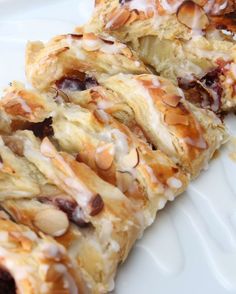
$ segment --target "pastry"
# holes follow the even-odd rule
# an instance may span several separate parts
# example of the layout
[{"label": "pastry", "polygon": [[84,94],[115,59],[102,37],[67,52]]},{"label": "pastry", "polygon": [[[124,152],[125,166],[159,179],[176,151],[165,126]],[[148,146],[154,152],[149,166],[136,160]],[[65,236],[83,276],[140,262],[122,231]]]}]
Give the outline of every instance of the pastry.
[{"label": "pastry", "polygon": [[[131,133],[127,127],[108,115],[102,110],[88,110],[64,101],[57,97],[54,103],[50,93],[26,90],[21,84],[14,82],[6,90],[0,106],[3,112],[9,116],[10,124],[16,132],[3,136],[6,143],[5,148],[14,155],[14,160],[23,159],[28,165],[32,165],[43,179],[37,183],[39,187],[31,199],[8,197],[1,204],[16,222],[22,223],[37,232],[41,231],[53,237],[65,247],[73,260],[78,260],[79,267],[87,284],[97,293],[104,293],[113,288],[113,279],[118,263],[125,259],[133,243],[146,227],[154,221],[157,210],[162,209],[168,200],[173,200],[178,195],[185,190],[188,183],[188,176],[183,172],[165,155],[160,151],[154,150],[146,143]],[[61,149],[67,152],[57,152],[47,136]],[[107,184],[92,172],[84,163],[91,167]],[[94,213],[90,204],[94,202],[97,206]],[[40,111],[31,104],[38,105],[41,100]],[[23,105],[29,112],[19,111]],[[112,185],[118,186],[119,190]],[[54,106],[53,111],[50,105]]]},{"label": "pastry", "polygon": [[[101,294],[114,290],[114,280],[118,265],[126,259],[135,241],[142,236],[144,229],[154,221],[157,211],[163,208],[168,200],[172,201],[187,188],[190,179],[195,178],[208,163],[216,150],[226,141],[228,136],[224,125],[212,111],[198,108],[202,106],[217,112],[232,109],[234,105],[234,68],[235,50],[233,33],[226,38],[222,34],[215,42],[213,37],[218,23],[235,9],[233,1],[213,1],[209,3],[186,1],[173,2],[149,0],[114,1],[96,0],[96,10],[92,20],[83,28],[77,28],[76,33],[57,36],[47,43],[28,42],[26,56],[26,75],[34,89],[28,90],[20,82],[13,82],[5,91],[0,104],[0,290],[30,294],[39,293],[62,293]],[[169,59],[172,64],[168,75],[165,67],[166,57],[159,58],[158,46],[165,46],[165,52],[169,52],[171,44],[176,44],[178,52],[182,50],[181,61]],[[198,62],[204,42],[209,42],[209,52],[215,50],[217,58],[202,57],[197,75],[191,53],[195,41]],[[183,55],[186,61],[189,76],[179,75]],[[227,28],[231,33],[234,29],[234,23],[227,17]],[[174,82],[153,74],[158,71],[164,76],[169,76]],[[176,86],[177,80],[185,93]],[[201,30],[201,35],[193,38]],[[137,54],[129,46],[138,50]],[[231,86],[223,88],[224,83]]]},{"label": "pastry", "polygon": [[[60,80],[61,77],[68,76],[72,78],[78,76],[81,72],[103,74],[111,75],[121,72],[128,73],[130,72],[136,74],[149,71],[142,62],[138,58],[135,52],[131,50],[128,46],[117,41],[111,37],[101,37],[92,33],[88,34],[71,34],[58,36],[52,39],[49,43],[45,44],[41,42],[29,42],[27,47],[26,56],[26,74],[28,79],[35,88],[43,89],[49,87],[56,80]],[[87,84],[94,84],[93,80],[87,79]]]},{"label": "pastry", "polygon": [[211,109],[216,112],[228,111],[236,107],[236,58],[235,54],[236,50],[236,5],[234,0],[197,1],[169,0],[120,1],[116,0],[111,1],[103,0],[97,1],[94,14],[91,20],[85,27],[85,31],[101,32],[113,35],[123,42],[130,44],[138,53],[143,61],[155,68],[156,72],[180,85],[187,92],[190,99],[202,107]]},{"label": "pastry", "polygon": [[73,265],[73,261],[68,256],[63,246],[60,245],[51,238],[46,236],[41,233],[37,235],[27,227],[15,223],[8,219],[7,214],[1,210],[0,214],[0,289],[1,293],[8,294],[14,293],[25,294],[43,293],[47,294],[60,293],[70,294],[71,293],[89,293],[78,268],[75,272]]},{"label": "pastry", "polygon": [[167,79],[148,74],[138,75],[119,74],[108,78],[100,78],[98,86],[83,92],[75,91],[70,87],[67,88],[65,83],[56,84],[63,93],[65,93],[69,100],[91,109],[97,108],[105,111],[124,123],[141,138],[167,154],[177,163],[187,171],[193,178],[197,176],[203,168],[205,168],[216,149],[227,140],[228,136],[224,125],[220,120],[213,112],[199,108],[190,103],[186,100],[183,92]]},{"label": "pastry", "polygon": [[[166,156],[161,151],[153,150],[151,146],[133,134],[126,126],[115,119],[101,109],[89,109],[82,108],[78,105],[63,102],[57,97],[57,102],[53,111],[45,104],[51,105],[53,100],[50,94],[41,93],[41,99],[46,103],[41,106],[45,111],[43,115],[38,113],[36,108],[31,110],[31,114],[38,123],[33,123],[29,116],[24,113],[17,118],[29,129],[33,130],[38,137],[41,133],[45,135],[45,131],[40,131],[40,127],[44,128],[43,121],[48,120],[51,123],[45,128],[52,130],[46,134],[55,140],[62,150],[66,151],[74,155],[77,161],[83,162],[89,166],[103,179],[113,185],[118,187],[132,202],[144,216],[145,220],[145,226],[149,225],[153,222],[157,210],[162,208],[167,200],[172,200],[185,189],[188,181],[187,176]],[[18,99],[20,98],[25,107],[30,108],[30,104],[24,96],[31,97],[36,105],[38,100],[35,98],[40,96],[39,92],[25,89],[21,92],[25,94],[20,96],[17,83],[13,83],[11,87],[6,90],[6,96],[1,100],[2,109],[11,113],[11,118],[16,117],[16,112],[8,106],[14,104],[15,98],[11,93],[17,92]],[[12,96],[12,101],[8,98]],[[94,105],[95,101],[90,101]],[[43,120],[40,124],[40,118]]]},{"label": "pastry", "polygon": [[[12,135],[12,142],[17,142],[21,141],[23,146],[23,156],[32,164],[34,164],[47,180],[47,183],[55,186],[54,195],[52,188],[48,194],[44,193],[40,193],[33,199],[11,200],[10,196],[1,204],[16,221],[37,229],[54,237],[65,246],[72,259],[78,262],[77,266],[81,267],[85,277],[88,276],[86,281],[89,286],[94,288],[94,293],[105,293],[113,288],[113,279],[116,271],[117,265],[125,259],[134,242],[143,231],[144,223],[142,214],[132,204],[118,189],[102,180],[89,168],[85,164],[77,162],[75,158],[67,153],[63,152],[59,153],[46,136],[42,141],[35,137],[32,131],[24,130],[26,131],[18,131]],[[68,219],[71,219],[72,223],[78,221],[77,226],[71,226]],[[75,219],[72,218],[71,210],[74,206],[75,212]],[[97,267],[92,265],[97,262]],[[50,215],[53,217],[50,222]]]}]

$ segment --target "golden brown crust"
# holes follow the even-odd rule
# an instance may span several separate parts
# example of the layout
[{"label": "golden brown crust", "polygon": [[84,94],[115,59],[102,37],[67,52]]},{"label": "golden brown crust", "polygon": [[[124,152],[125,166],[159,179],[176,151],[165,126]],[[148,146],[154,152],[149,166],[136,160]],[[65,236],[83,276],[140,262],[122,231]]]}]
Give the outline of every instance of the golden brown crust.
[{"label": "golden brown crust", "polygon": [[[96,267],[89,270],[91,275],[97,285],[96,287],[103,289],[101,292],[109,291],[118,263],[125,259],[133,243],[143,229],[142,218],[141,214],[133,207],[128,199],[116,188],[104,182],[83,163],[79,163],[70,155],[64,152],[58,153],[50,141],[46,138],[41,142],[35,138],[31,132],[27,131],[19,131],[13,137],[23,142],[24,146],[24,156],[38,168],[50,182],[69,195],[80,207],[85,222],[91,223],[94,232],[91,236],[91,243],[95,242],[101,249],[101,262],[106,257],[106,262],[100,264],[99,268]],[[82,257],[79,252],[80,244],[84,246],[84,242],[80,243],[78,239],[78,244],[77,255],[73,258],[80,260]],[[42,229],[43,224],[40,218],[33,224]],[[86,271],[87,267],[91,266],[88,259],[88,263],[82,264]],[[98,275],[100,270],[103,272],[102,276]]]},{"label": "golden brown crust", "polygon": [[99,86],[85,92],[84,94],[64,89],[69,98],[72,101],[90,109],[99,108],[114,116],[134,130],[141,138],[145,138],[155,146],[161,148],[183,166],[195,177],[208,161],[214,152],[225,140],[227,136],[224,125],[220,121],[213,113],[199,109],[187,102],[183,97],[183,93],[168,80],[151,75],[143,75],[139,76],[125,75],[121,74],[107,79],[101,79],[100,83],[107,88]]},{"label": "golden brown crust", "polygon": [[[179,34],[175,36],[177,37],[189,38],[192,30],[203,30],[215,24],[214,17],[219,17],[224,18],[227,14],[235,12],[236,7],[233,0],[197,1],[191,1],[177,0],[173,1],[165,0],[146,0],[141,3],[133,0],[129,1],[107,0],[97,2],[93,17],[85,29],[91,31],[109,32],[118,36],[120,40],[127,41],[131,41],[134,37],[138,37],[150,35],[159,35],[164,29],[168,33],[168,28],[164,27],[171,22],[175,22],[179,29],[173,28],[169,28]],[[167,24],[163,23],[163,20],[167,21]],[[140,23],[143,23],[143,27],[140,27]],[[142,32],[138,32],[138,28],[140,28]]]},{"label": "golden brown crust", "polygon": [[[129,44],[138,52],[140,57],[146,64],[150,64],[158,74],[173,80],[176,84],[180,81],[179,86],[182,87],[184,79],[184,89],[189,97],[194,95],[197,105],[218,112],[234,110],[236,106],[236,96],[235,92],[236,80],[229,72],[233,72],[226,67],[235,67],[236,9],[235,2],[230,0],[204,1],[170,1],[166,0],[160,1],[143,1],[142,4],[135,0],[119,2],[121,1],[100,1],[95,10],[94,15],[91,20],[85,27],[85,31],[106,32]],[[221,63],[225,63],[226,68],[222,68]],[[190,91],[186,91],[185,87],[190,87]],[[212,72],[219,72],[213,77]]]},{"label": "golden brown crust", "polygon": [[97,73],[114,74],[120,72],[129,72],[138,73],[147,72],[147,70],[143,63],[136,63],[138,60],[137,56],[127,45],[120,43],[111,37],[100,37],[92,33],[82,34],[71,34],[58,36],[51,40],[48,44],[36,43],[28,43],[26,55],[27,56],[26,69],[27,77],[34,87],[43,89],[44,88],[48,88],[54,81],[66,76],[73,77],[77,76],[78,72],[85,72],[89,74],[94,72]]},{"label": "golden brown crust", "polygon": [[[0,247],[0,267],[3,272],[9,272],[11,279],[11,285],[7,284],[14,291],[20,294],[48,293],[49,294],[55,293],[58,291],[63,291],[63,293],[88,293],[81,277],[80,272],[74,270],[73,264],[67,255],[64,248],[52,239],[41,234],[40,237],[28,228],[24,226],[16,224],[5,218],[1,217],[0,222],[0,232],[1,236]],[[3,287],[6,286],[3,280]],[[8,279],[5,283],[9,283]]]}]

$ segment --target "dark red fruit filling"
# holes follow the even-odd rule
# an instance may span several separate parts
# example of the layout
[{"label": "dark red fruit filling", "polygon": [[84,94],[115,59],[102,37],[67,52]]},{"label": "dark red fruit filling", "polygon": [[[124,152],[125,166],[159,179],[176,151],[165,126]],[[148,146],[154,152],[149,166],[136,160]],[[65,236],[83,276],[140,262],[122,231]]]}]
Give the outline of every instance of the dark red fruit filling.
[{"label": "dark red fruit filling", "polygon": [[219,111],[221,104],[221,99],[223,91],[220,82],[220,76],[223,72],[223,68],[219,67],[203,76],[199,81],[195,80],[189,80],[182,78],[178,78],[178,83],[179,87],[186,91],[186,98],[192,102],[200,104],[204,108],[209,108],[215,112]]},{"label": "dark red fruit filling", "polygon": [[16,286],[15,282],[13,278],[9,272],[5,270],[0,268],[0,294],[16,294]]},{"label": "dark red fruit filling", "polygon": [[80,78],[74,77],[64,77],[57,81],[56,84],[57,88],[63,91],[63,90],[74,91],[83,91],[89,89],[98,85],[98,84],[95,78],[87,76],[84,76],[83,80],[80,76]]},{"label": "dark red fruit filling", "polygon": [[39,138],[42,139],[45,137],[52,136],[54,135],[54,133],[52,125],[52,119],[53,118],[49,117],[42,122],[36,123],[33,124],[26,128],[28,129],[32,131],[33,131],[34,135]]}]

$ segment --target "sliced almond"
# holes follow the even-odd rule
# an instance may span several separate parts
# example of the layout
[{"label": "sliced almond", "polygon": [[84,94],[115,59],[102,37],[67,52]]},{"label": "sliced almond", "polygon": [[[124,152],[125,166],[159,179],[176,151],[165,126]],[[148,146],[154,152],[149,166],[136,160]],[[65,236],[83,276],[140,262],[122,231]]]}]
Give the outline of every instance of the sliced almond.
[{"label": "sliced almond", "polygon": [[95,158],[95,162],[97,166],[97,167],[103,170],[107,170],[111,167],[114,160],[114,147],[112,143],[106,143],[108,144],[103,143],[102,142],[96,150]]},{"label": "sliced almond", "polygon": [[147,16],[148,18],[152,18],[154,15],[154,9],[152,7],[148,7],[147,10]]},{"label": "sliced almond", "polygon": [[55,209],[51,209],[49,208],[39,212],[35,215],[34,222],[34,224],[38,229],[46,234],[51,235],[49,236],[57,237],[61,236],[65,234],[69,227],[69,223],[67,215],[63,212],[59,210]]},{"label": "sliced almond", "polygon": [[139,11],[139,20],[145,20],[147,18],[144,12],[143,11]]},{"label": "sliced almond", "polygon": [[124,193],[128,191],[128,190],[131,186],[134,181],[132,174],[128,173],[130,172],[125,172],[119,171],[116,173],[117,187]]},{"label": "sliced almond", "polygon": [[128,20],[130,16],[130,12],[128,9],[124,8],[118,8],[111,13],[108,18],[108,22],[106,28],[112,30],[116,30],[122,27]]},{"label": "sliced almond", "polygon": [[129,58],[132,58],[133,54],[130,48],[128,47],[126,47],[122,49],[122,54]]},{"label": "sliced almond", "polygon": [[98,50],[102,47],[103,43],[103,41],[98,37],[95,34],[91,33],[86,33],[88,34],[84,34],[83,37],[82,47],[87,51],[94,51]]},{"label": "sliced almond", "polygon": [[108,113],[101,109],[95,109],[93,113],[96,118],[100,123],[104,124],[108,124],[110,120],[110,115]]},{"label": "sliced almond", "polygon": [[166,112],[164,117],[164,121],[169,125],[183,125],[188,126],[189,124],[188,117],[184,115],[182,115],[172,112]]},{"label": "sliced almond", "polygon": [[209,24],[209,20],[205,12],[202,7],[192,1],[185,1],[179,8],[177,12],[177,18],[179,21],[181,23],[188,27],[188,28],[198,30],[206,29],[206,28]]},{"label": "sliced almond", "polygon": [[94,196],[90,202],[91,211],[90,214],[91,216],[95,216],[100,213],[103,209],[104,207],[104,203],[102,197],[98,194]]},{"label": "sliced almond", "polygon": [[56,268],[57,265],[55,264],[53,264],[49,266],[46,274],[45,279],[48,282],[53,283],[60,279],[61,277],[61,276],[65,273],[61,271]]},{"label": "sliced almond", "polygon": [[137,167],[137,164],[138,166],[140,160],[139,155],[138,149],[137,148],[133,148],[127,155],[123,156],[120,162],[120,167],[121,165],[122,169],[128,169]]},{"label": "sliced almond", "polygon": [[162,96],[162,101],[169,106],[173,107],[177,107],[177,106],[179,103],[181,99],[181,97],[177,95],[171,94],[164,94],[166,95]]},{"label": "sliced almond", "polygon": [[134,10],[132,11],[131,11],[128,21],[127,20],[126,25],[128,25],[132,23],[138,19],[139,17],[138,12]]}]

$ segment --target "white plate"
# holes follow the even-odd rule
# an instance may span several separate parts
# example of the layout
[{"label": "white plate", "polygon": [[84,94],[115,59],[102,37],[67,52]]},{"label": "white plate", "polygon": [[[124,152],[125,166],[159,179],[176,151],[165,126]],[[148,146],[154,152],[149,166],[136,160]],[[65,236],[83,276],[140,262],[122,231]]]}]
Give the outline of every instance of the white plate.
[{"label": "white plate", "polygon": [[[186,193],[173,203],[169,204],[157,217],[155,224],[147,230],[142,239],[137,244],[126,262],[119,271],[116,283],[115,294],[171,294],[175,293],[188,294],[206,294],[210,293],[219,294],[236,293],[236,163],[229,158],[229,154],[233,145],[228,144],[220,153],[219,157],[211,162],[210,167],[191,185]],[[26,0],[0,0],[0,87],[5,86],[14,79],[25,80],[24,73],[24,48],[27,40],[48,39],[55,34],[70,32],[75,25],[82,24],[89,17],[93,5],[92,0],[42,0],[38,1]],[[232,134],[236,137],[236,116],[227,117],[227,123]],[[236,144],[233,149],[236,153]]]}]

